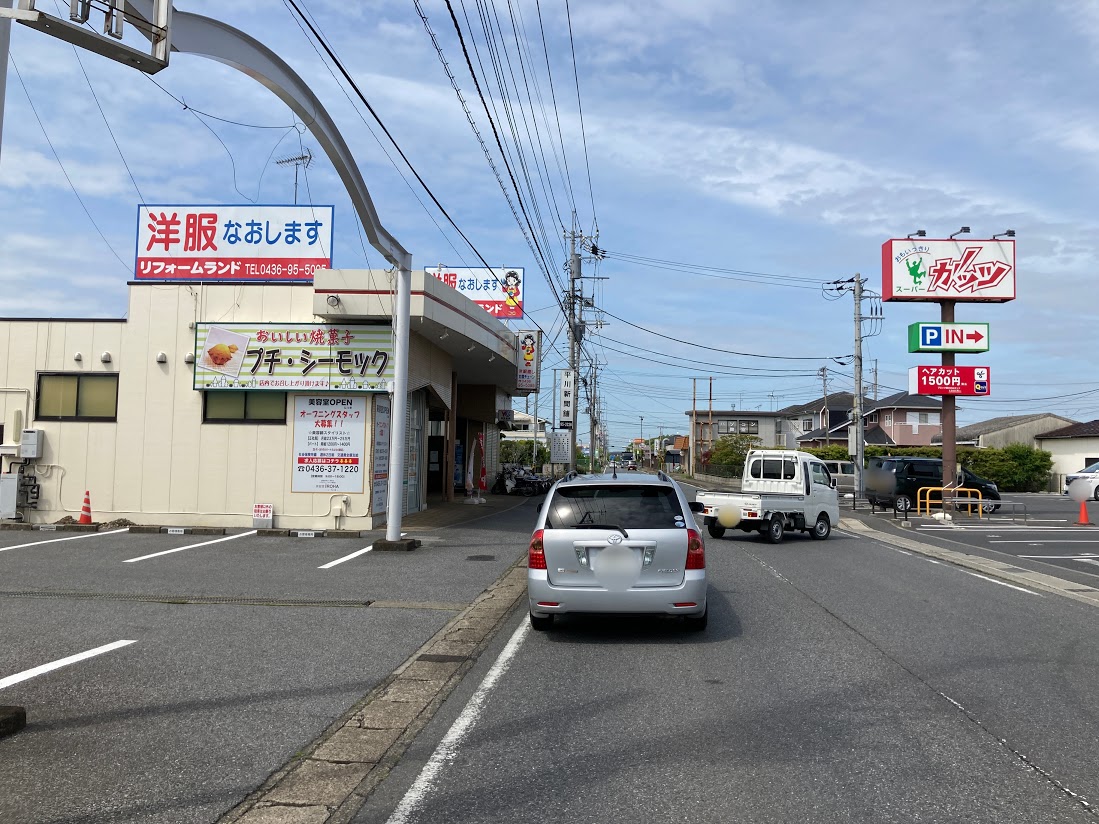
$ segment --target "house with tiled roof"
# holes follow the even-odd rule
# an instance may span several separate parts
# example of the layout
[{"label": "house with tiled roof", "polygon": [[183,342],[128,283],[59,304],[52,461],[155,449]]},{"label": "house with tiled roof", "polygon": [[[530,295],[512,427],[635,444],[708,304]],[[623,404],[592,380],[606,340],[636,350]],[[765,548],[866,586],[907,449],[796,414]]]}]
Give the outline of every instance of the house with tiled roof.
[{"label": "house with tiled roof", "polygon": [[[941,399],[933,396],[911,395],[906,392],[900,392],[877,401],[863,398],[864,443],[873,445],[920,446],[930,445],[933,437],[941,434]],[[798,447],[816,447],[832,444],[844,444],[848,443],[849,413],[853,406],[853,395],[849,393],[834,393],[803,405],[788,407],[780,412],[786,413],[789,429],[797,433],[793,438]],[[827,409],[827,425],[825,425],[825,409]]]},{"label": "house with tiled roof", "polygon": [[1093,463],[1099,462],[1099,419],[1086,422],[1069,425],[1038,434],[1035,439],[1040,449],[1050,452],[1053,458],[1053,472],[1057,474],[1069,474]]},{"label": "house with tiled roof", "polygon": [[[1015,443],[1037,448],[1037,436],[1054,429],[1075,425],[1077,421],[1050,413],[1036,413],[1024,415],[1003,416],[956,428],[956,446],[982,448],[1002,448]],[[939,435],[932,438],[932,445],[941,445],[943,439]]]}]

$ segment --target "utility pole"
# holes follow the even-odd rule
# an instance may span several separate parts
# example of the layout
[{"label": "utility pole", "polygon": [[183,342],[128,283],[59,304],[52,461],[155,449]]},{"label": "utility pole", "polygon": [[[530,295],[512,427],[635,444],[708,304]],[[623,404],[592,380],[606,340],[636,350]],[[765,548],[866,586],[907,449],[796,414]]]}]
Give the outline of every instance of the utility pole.
[{"label": "utility pole", "polygon": [[576,249],[575,215],[574,218],[574,229],[569,235],[570,246],[569,267],[569,289],[568,298],[570,343],[569,358],[569,368],[573,375],[574,387],[572,402],[574,412],[569,437],[570,445],[569,462],[566,468],[567,471],[576,469],[576,450],[577,446],[576,427],[578,420],[576,413],[576,387],[579,383],[576,379],[578,372],[580,325],[578,321],[578,315],[581,311],[578,303],[576,291],[581,272],[581,259]]},{"label": "utility pole", "polygon": [[598,364],[597,359],[592,362],[590,389],[589,422],[590,420],[590,467],[592,472],[596,472],[596,460],[598,436],[597,379],[597,368]]},{"label": "utility pole", "polygon": [[878,359],[874,358],[873,377],[873,390],[872,397],[875,402],[878,400],[878,386],[879,382],[878,375]]},{"label": "utility pole", "polygon": [[691,423],[691,430],[689,444],[689,471],[693,477],[696,472],[696,456],[698,449],[700,439],[697,426],[697,378],[692,378],[692,400]]},{"label": "utility pole", "polygon": [[713,377],[710,375],[709,382],[709,421],[708,425],[709,429],[709,436],[707,442],[712,453],[714,440],[713,423]]},{"label": "utility pole", "polygon": [[822,366],[818,372],[822,380],[823,402],[823,408],[821,426],[825,432],[825,446],[828,442],[828,432],[830,428],[830,416],[828,404],[827,374],[828,370],[828,366]]},{"label": "utility pole", "polygon": [[855,451],[855,501],[862,496],[864,489],[863,477],[864,455],[864,425],[862,403],[863,392],[862,383],[863,358],[862,353],[862,320],[861,310],[863,281],[860,274],[856,272],[853,285],[855,350],[854,355],[854,386],[853,419],[850,425],[854,425]]}]

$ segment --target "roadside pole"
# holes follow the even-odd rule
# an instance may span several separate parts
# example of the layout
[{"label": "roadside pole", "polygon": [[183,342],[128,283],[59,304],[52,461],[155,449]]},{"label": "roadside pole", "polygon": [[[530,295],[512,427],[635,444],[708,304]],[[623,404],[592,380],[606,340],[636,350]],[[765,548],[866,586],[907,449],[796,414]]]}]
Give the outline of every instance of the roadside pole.
[{"label": "roadside pole", "polygon": [[858,499],[864,494],[864,470],[865,436],[862,403],[863,393],[862,376],[863,366],[862,343],[862,319],[861,310],[863,281],[860,273],[856,273],[853,284],[855,349],[854,354],[854,379],[853,424],[855,428],[855,485],[853,505],[857,506]]}]

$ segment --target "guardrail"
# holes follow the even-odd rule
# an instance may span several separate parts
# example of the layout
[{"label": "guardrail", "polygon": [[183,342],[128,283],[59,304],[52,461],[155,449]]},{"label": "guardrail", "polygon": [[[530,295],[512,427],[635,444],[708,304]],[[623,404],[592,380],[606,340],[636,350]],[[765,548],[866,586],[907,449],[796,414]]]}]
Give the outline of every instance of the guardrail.
[{"label": "guardrail", "polygon": [[[965,493],[965,504],[968,509],[968,514],[972,515],[972,510],[974,503],[973,498],[976,497],[977,513],[979,518],[982,517],[983,501],[983,496],[980,490],[972,488],[960,487],[920,487],[917,491],[917,502],[916,511],[918,516],[923,513],[922,504],[927,503],[927,516],[931,517],[931,503],[930,496],[932,492],[940,492],[940,504],[949,501],[956,504],[962,500],[961,493]],[[951,497],[945,496],[947,491],[954,493]]]}]

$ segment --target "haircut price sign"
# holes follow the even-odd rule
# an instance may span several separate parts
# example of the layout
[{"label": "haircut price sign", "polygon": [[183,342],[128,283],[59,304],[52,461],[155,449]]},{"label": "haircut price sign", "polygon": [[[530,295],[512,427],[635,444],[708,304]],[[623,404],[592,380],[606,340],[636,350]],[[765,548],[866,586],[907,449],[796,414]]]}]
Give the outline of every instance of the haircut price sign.
[{"label": "haircut price sign", "polygon": [[986,366],[916,366],[909,369],[909,393],[921,395],[983,396],[990,395],[990,369]]}]

